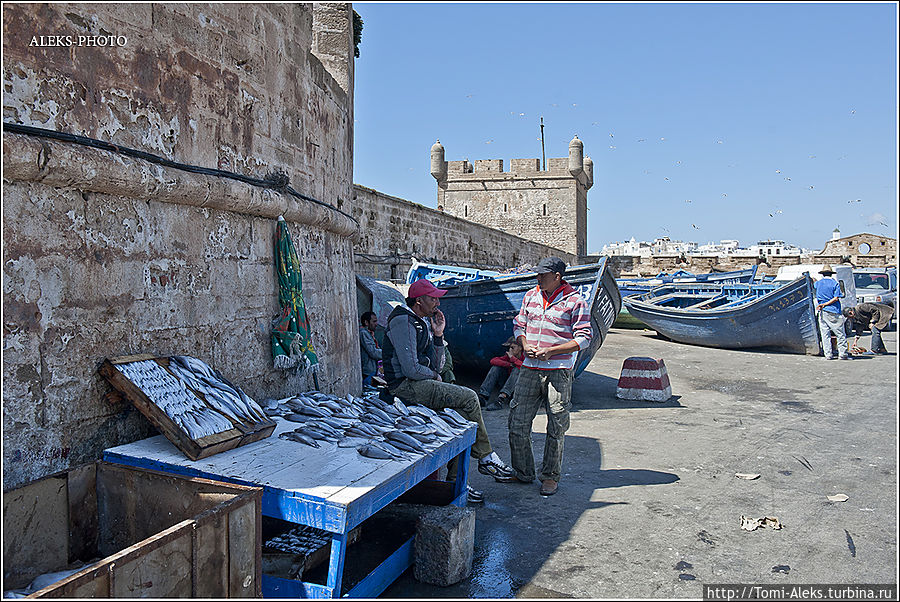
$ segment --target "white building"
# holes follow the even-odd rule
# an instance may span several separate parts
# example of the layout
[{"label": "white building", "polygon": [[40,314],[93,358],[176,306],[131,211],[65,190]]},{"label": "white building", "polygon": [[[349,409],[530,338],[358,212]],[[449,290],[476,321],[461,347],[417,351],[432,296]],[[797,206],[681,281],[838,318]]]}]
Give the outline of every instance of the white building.
[{"label": "white building", "polygon": [[759,241],[748,248],[740,248],[738,240],[734,239],[721,240],[717,243],[711,242],[701,245],[695,242],[674,241],[667,237],[656,238],[652,243],[637,241],[633,236],[630,241],[609,243],[603,247],[600,254],[610,256],[636,256],[641,257],[683,255],[716,256],[724,258],[731,257],[744,257],[751,258],[764,257],[797,256],[810,254],[814,251],[797,247],[779,240],[769,240]]}]

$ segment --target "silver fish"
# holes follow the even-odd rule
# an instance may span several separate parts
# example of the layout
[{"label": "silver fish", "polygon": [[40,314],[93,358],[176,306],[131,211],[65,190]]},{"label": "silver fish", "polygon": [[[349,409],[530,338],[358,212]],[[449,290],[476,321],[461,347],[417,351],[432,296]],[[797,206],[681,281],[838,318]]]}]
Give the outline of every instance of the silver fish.
[{"label": "silver fish", "polygon": [[365,457],[376,459],[392,459],[395,457],[388,452],[383,450],[382,448],[370,443],[371,444],[364,445],[357,448],[358,453],[359,453]]},{"label": "silver fish", "polygon": [[291,431],[279,434],[279,438],[287,439],[293,441],[300,442],[315,448],[320,448],[320,445],[313,439],[303,434]]},{"label": "silver fish", "polygon": [[419,441],[407,434],[401,431],[393,430],[384,434],[385,438],[391,441],[392,444],[402,444],[418,452],[422,452],[426,451],[422,447]]}]

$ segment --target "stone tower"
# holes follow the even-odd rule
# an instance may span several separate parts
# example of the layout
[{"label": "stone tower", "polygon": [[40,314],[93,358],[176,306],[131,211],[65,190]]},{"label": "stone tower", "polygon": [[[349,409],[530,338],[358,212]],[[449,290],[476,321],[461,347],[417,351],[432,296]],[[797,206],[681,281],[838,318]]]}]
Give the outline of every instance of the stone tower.
[{"label": "stone tower", "polygon": [[444,161],[444,148],[438,140],[431,148],[431,174],[438,182],[437,204],[447,213],[568,252],[581,257],[587,255],[587,192],[593,184],[593,164],[590,158],[583,158],[583,143],[576,137],[569,143],[569,158],[548,158],[546,170],[541,170],[540,159],[512,159],[509,172],[503,170],[503,159],[476,160],[473,165],[466,161]]}]

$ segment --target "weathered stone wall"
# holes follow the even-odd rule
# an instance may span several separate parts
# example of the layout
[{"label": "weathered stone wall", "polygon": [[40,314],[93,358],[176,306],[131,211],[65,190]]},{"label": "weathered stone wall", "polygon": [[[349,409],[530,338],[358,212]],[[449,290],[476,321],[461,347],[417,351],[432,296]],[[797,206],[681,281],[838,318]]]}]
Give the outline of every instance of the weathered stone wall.
[{"label": "weathered stone wall", "polygon": [[[348,216],[316,203],[223,178],[194,174],[76,145],[3,132],[4,252],[3,442],[4,489],[98,457],[105,448],[154,434],[154,428],[128,404],[115,401],[96,370],[104,358],[131,353],[188,354],[203,358],[257,399],[311,388],[310,376],[290,376],[273,369],[269,337],[271,320],[278,310],[274,257],[275,217],[285,214],[303,267],[304,294],[320,361],[320,388],[342,394],[360,388],[352,249],[358,225]],[[297,191],[348,209],[352,191],[352,12],[349,5],[5,4],[4,12],[4,121],[85,135],[158,154],[176,161],[260,177],[273,170],[284,171]],[[124,47],[32,46],[33,35],[125,35]],[[317,58],[313,40],[317,35],[326,54]],[[343,60],[339,52],[341,36],[347,37]]]},{"label": "weathered stone wall", "polygon": [[[822,251],[816,256],[825,257],[835,257],[844,258],[849,257],[852,264],[867,267],[879,267],[888,265],[897,266],[897,239],[866,233],[859,234],[828,241]],[[868,245],[869,248],[866,253],[864,245]]]},{"label": "weathered stone wall", "polygon": [[502,269],[536,263],[543,257],[556,254],[571,264],[576,260],[574,255],[509,234],[356,184],[352,215],[360,222],[360,237],[354,248],[357,274],[384,279],[404,279],[414,257],[425,263],[442,263],[487,269]]}]

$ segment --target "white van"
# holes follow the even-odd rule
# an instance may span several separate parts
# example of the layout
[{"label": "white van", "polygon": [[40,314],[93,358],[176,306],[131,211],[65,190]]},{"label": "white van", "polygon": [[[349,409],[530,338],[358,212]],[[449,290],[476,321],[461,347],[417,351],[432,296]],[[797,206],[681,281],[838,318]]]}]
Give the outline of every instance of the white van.
[{"label": "white van", "polygon": [[[846,265],[832,265],[832,269],[835,270],[834,278],[839,282],[843,296],[841,303],[841,308],[856,306],[858,302],[852,266]],[[826,264],[800,264],[798,265],[789,265],[780,267],[774,279],[775,282],[789,282],[801,277],[804,273],[808,273],[814,282],[824,277],[819,272]]]}]

